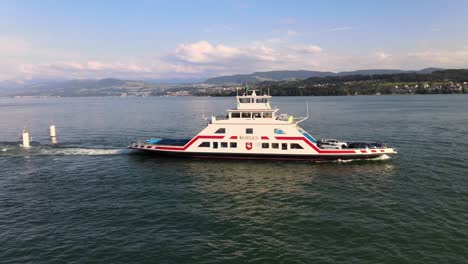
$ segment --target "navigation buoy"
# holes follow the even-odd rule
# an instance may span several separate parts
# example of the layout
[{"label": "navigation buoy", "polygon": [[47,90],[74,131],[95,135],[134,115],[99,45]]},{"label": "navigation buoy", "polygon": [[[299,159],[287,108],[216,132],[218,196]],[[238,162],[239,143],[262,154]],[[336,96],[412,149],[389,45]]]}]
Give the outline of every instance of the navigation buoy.
[{"label": "navigation buoy", "polygon": [[50,133],[50,137],[56,137],[56,129],[55,125],[51,125],[49,129]]},{"label": "navigation buoy", "polygon": [[51,141],[52,144],[56,144],[58,143],[57,140],[56,133],[56,129],[55,125],[51,125],[49,128],[50,135]]},{"label": "navigation buoy", "polygon": [[29,133],[25,128],[22,133],[22,143],[21,147],[26,148],[30,148],[30,137]]}]

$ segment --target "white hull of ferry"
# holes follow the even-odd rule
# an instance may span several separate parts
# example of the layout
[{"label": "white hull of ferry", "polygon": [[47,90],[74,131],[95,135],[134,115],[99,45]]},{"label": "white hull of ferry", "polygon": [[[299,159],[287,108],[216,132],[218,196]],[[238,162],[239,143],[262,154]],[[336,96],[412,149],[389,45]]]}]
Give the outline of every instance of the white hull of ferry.
[{"label": "white hull of ferry", "polygon": [[207,159],[227,159],[250,160],[281,160],[304,161],[322,161],[345,160],[370,159],[377,158],[386,155],[397,154],[393,149],[384,149],[372,150],[366,149],[353,151],[353,153],[345,153],[341,152],[329,153],[305,154],[295,154],[287,153],[283,154],[279,153],[278,154],[268,153],[259,153],[223,152],[202,152],[179,150],[158,149],[158,147],[151,145],[141,144],[143,145],[133,145],[129,146],[130,149],[134,149],[158,155],[170,157],[202,158]]},{"label": "white hull of ferry", "polygon": [[225,159],[254,159],[277,160],[307,160],[316,161],[362,159],[370,159],[385,155],[397,154],[395,150],[384,145],[370,144],[366,147],[360,148],[344,148],[334,149],[322,148],[317,140],[300,127],[299,123],[308,118],[296,118],[286,115],[277,115],[278,109],[270,109],[270,95],[257,96],[254,91],[251,95],[237,96],[237,109],[228,110],[227,117],[212,117],[207,127],[190,140],[151,139],[144,142],[132,143],[128,148],[166,156]]}]

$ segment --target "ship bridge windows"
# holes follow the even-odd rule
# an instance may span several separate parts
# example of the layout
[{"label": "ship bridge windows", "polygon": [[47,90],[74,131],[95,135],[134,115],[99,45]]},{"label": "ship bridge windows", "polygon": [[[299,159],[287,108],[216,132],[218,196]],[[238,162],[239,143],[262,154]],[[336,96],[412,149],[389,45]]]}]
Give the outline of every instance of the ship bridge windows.
[{"label": "ship bridge windows", "polygon": [[225,134],[226,133],[226,129],[224,128],[220,128],[216,130],[215,133],[216,134]]},{"label": "ship bridge windows", "polygon": [[256,101],[256,103],[268,103],[268,99],[266,98],[257,98]]},{"label": "ship bridge windows", "polygon": [[273,113],[271,112],[231,112],[230,114],[230,118],[252,118],[256,119],[261,118],[273,118]]},{"label": "ship bridge windows", "polygon": [[250,103],[251,102],[251,98],[239,98],[239,102],[242,103]]}]

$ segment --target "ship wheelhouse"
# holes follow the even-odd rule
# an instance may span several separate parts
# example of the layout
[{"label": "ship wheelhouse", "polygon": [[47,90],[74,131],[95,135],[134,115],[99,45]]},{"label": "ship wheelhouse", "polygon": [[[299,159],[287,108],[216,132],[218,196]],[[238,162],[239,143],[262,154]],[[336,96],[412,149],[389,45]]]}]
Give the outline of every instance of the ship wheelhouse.
[{"label": "ship wheelhouse", "polygon": [[279,109],[272,109],[270,103],[271,95],[257,95],[254,89],[249,96],[245,94],[241,96],[236,96],[236,102],[237,108],[233,109],[227,109],[227,116],[212,116],[210,123],[227,123],[226,120],[229,120],[229,122],[237,122],[254,121],[259,122],[286,121],[291,124],[292,120],[292,116],[287,115],[283,114],[279,115],[278,113]]}]

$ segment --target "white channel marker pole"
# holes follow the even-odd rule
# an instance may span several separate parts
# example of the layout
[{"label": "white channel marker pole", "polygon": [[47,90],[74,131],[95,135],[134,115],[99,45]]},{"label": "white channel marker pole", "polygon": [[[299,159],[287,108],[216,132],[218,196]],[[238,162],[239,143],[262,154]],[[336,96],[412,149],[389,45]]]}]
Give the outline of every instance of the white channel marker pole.
[{"label": "white channel marker pole", "polygon": [[25,128],[22,133],[22,143],[21,147],[26,148],[30,148],[30,137],[29,133]]},{"label": "white channel marker pole", "polygon": [[56,133],[56,129],[55,125],[51,125],[49,128],[50,136],[52,144],[57,144],[58,142],[57,143]]}]

